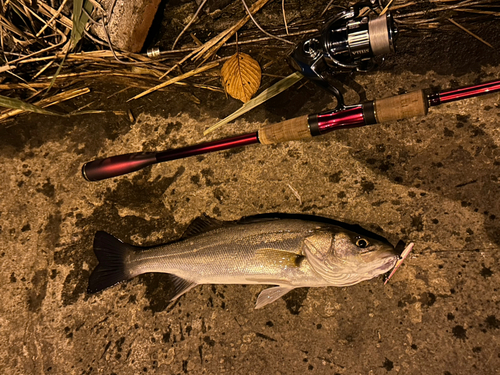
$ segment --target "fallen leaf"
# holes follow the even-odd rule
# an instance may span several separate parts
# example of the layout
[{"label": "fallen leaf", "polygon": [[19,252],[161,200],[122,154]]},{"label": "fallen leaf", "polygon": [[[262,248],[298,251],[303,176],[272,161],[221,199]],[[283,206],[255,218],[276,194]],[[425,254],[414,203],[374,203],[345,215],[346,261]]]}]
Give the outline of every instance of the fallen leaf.
[{"label": "fallen leaf", "polygon": [[223,85],[227,93],[234,98],[240,100],[246,104],[257,91],[260,85],[261,79],[261,70],[258,62],[247,54],[243,53],[237,53],[224,63],[221,72]]}]

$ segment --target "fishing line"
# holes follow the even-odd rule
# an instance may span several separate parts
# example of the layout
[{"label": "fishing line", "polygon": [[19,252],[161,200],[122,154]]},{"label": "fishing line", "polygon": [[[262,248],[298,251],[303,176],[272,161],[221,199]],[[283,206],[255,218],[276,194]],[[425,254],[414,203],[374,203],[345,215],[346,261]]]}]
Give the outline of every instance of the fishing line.
[{"label": "fishing line", "polygon": [[439,250],[424,249],[419,252],[414,253],[414,255],[422,254],[435,253],[454,253],[471,252],[475,252],[477,253],[495,250],[500,250],[500,248],[498,247],[488,247],[486,248],[462,249]]}]

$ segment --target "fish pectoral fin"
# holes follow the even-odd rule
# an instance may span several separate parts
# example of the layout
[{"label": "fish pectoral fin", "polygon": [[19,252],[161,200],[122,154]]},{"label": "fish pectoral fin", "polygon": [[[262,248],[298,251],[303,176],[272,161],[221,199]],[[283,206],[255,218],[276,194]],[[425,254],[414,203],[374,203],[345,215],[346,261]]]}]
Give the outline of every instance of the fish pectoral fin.
[{"label": "fish pectoral fin", "polygon": [[169,274],[171,282],[173,286],[175,295],[171,298],[171,302],[172,301],[178,298],[187,292],[191,289],[198,285],[197,283],[180,277],[172,274]]},{"label": "fish pectoral fin", "polygon": [[260,261],[265,264],[271,263],[277,265],[284,267],[299,267],[302,261],[305,257],[303,255],[283,250],[279,250],[271,248],[264,248],[258,249],[255,253],[255,259]]},{"label": "fish pectoral fin", "polygon": [[295,287],[285,286],[277,286],[275,287],[267,288],[260,293],[257,299],[255,309],[259,309],[275,301],[283,296],[287,293],[291,291]]}]

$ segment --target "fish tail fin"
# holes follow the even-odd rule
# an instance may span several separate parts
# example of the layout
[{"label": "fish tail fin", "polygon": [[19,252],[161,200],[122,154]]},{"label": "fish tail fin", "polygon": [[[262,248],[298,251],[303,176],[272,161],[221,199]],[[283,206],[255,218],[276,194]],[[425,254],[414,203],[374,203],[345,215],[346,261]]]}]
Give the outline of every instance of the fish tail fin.
[{"label": "fish tail fin", "polygon": [[126,260],[129,254],[135,252],[135,247],[131,245],[122,242],[113,236],[103,231],[99,231],[95,235],[93,246],[95,254],[99,262],[97,266],[90,275],[87,293],[96,293],[103,290],[130,279],[135,276],[130,274],[127,268]]}]

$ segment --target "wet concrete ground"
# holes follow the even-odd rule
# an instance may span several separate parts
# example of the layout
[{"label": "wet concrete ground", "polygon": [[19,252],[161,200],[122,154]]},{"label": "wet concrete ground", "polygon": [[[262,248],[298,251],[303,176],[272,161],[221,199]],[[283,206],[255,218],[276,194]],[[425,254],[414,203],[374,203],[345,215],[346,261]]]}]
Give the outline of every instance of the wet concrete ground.
[{"label": "wet concrete ground", "polygon": [[[161,164],[134,174],[94,183],[84,181],[80,173],[82,164],[95,158],[136,151],[169,149],[201,142],[203,130],[240,106],[223,94],[175,88],[126,104],[130,91],[104,102],[110,108],[131,108],[138,118],[135,122],[109,114],[64,119],[25,115],[0,128],[0,162],[2,198],[0,202],[0,278],[3,288],[0,310],[0,332],[4,339],[0,349],[0,370],[13,374],[221,374],[494,374],[500,366],[500,315],[499,311],[500,189],[500,94],[491,95],[432,108],[428,117],[335,132],[312,140],[269,147],[259,145]],[[92,252],[93,233],[102,229],[126,241],[142,245],[158,244],[178,237],[193,219],[203,214],[224,220],[271,212],[314,214],[364,226],[395,242],[399,239],[416,242],[414,252],[386,287],[380,278],[348,288],[299,289],[259,311],[253,308],[262,286],[197,286],[171,307],[166,299],[168,288],[163,275],[148,275],[92,296],[85,294],[89,273],[97,263]],[[407,69],[396,60],[391,68],[357,77],[368,98],[384,97],[417,88],[458,86],[500,78],[500,68],[488,50],[473,67],[455,74],[451,60],[448,69]],[[330,99],[310,84],[294,88],[212,135],[210,140],[256,130],[263,123],[320,111],[332,105]],[[100,99],[122,88],[94,82],[94,96]],[[354,92],[347,92],[347,102],[358,101]],[[201,105],[189,100],[192,94],[201,99]]]}]

